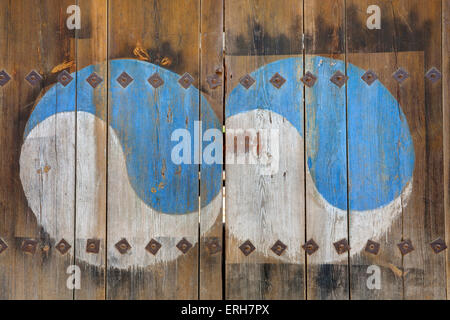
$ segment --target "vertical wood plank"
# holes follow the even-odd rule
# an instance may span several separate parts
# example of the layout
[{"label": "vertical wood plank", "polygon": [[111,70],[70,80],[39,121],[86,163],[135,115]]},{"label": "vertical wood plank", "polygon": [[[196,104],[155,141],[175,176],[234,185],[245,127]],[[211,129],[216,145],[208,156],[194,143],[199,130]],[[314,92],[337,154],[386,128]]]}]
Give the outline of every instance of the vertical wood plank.
[{"label": "vertical wood plank", "polygon": [[[1,1],[1,14],[2,27],[0,31],[1,47],[0,69],[5,69],[12,78],[0,91],[1,100],[0,131],[2,155],[0,168],[2,177],[0,197],[1,217],[0,237],[10,246],[1,256],[1,288],[0,297],[4,299],[72,299],[73,292],[66,287],[66,268],[73,262],[73,248],[63,256],[55,249],[55,245],[63,238],[73,245],[74,237],[74,219],[75,125],[73,116],[59,113],[63,109],[75,106],[74,81],[66,87],[56,83],[55,67],[65,61],[75,59],[75,43],[74,34],[68,31],[65,24],[68,1],[47,0],[43,1]],[[35,254],[26,254],[20,249],[25,239],[38,240]],[[43,80],[32,88],[24,79],[34,69],[43,76]],[[48,113],[48,117],[41,116]]]},{"label": "vertical wood plank", "polygon": [[[81,288],[75,291],[75,299],[105,299],[106,226],[106,169],[107,163],[106,156],[107,134],[106,118],[107,108],[107,0],[77,0],[81,11],[81,29],[77,31],[77,58],[76,65],[80,75],[77,79],[77,92],[76,161],[76,224],[75,228],[76,236],[76,264],[81,268]],[[86,250],[88,239],[100,239],[100,251],[96,254],[90,254]],[[87,77],[94,72],[105,80],[95,89],[88,84]],[[85,112],[87,104],[92,106],[92,113]]]},{"label": "vertical wood plank", "polygon": [[[226,204],[226,299],[304,299],[304,253],[301,248],[305,236],[304,187],[303,102],[303,85],[300,80],[303,70],[302,38],[303,32],[303,1],[226,0],[225,5],[226,55],[226,93]],[[269,81],[277,73],[287,81],[278,89]],[[248,239],[254,247],[254,251],[247,256],[239,249]],[[278,240],[288,248],[279,256],[271,250]],[[247,89],[239,82],[247,73],[256,81]],[[264,137],[261,131],[259,140],[257,132],[264,129],[267,135],[278,132],[278,137]]]},{"label": "vertical wood plank", "polygon": [[[200,0],[186,1],[182,4],[178,1],[154,0],[150,1],[138,0],[110,0],[109,5],[109,44],[108,155],[107,291],[107,299],[196,299],[198,295],[198,234],[199,226],[198,203],[199,193],[198,164],[175,165],[171,156],[172,145],[171,135],[175,130],[186,128],[194,139],[194,121],[199,120],[199,87],[200,69],[199,62]],[[189,88],[184,89],[178,81],[186,71],[195,79]],[[124,70],[134,80],[124,89],[117,81]],[[154,256],[146,248],[152,238],[162,246]],[[156,88],[147,81],[156,72],[165,83]],[[132,248],[122,255],[116,246],[124,238]],[[176,246],[184,238],[193,246],[184,254]]]},{"label": "vertical wood plank", "polygon": [[[444,178],[445,206],[446,218],[445,222],[446,228],[446,244],[450,243],[450,124],[448,120],[450,117],[450,73],[449,74],[450,66],[450,1],[448,0],[444,0],[443,3],[442,13],[443,21],[443,62],[442,64],[443,68],[443,103],[444,145]],[[447,249],[446,254],[447,268],[446,266],[447,278],[447,299],[450,299],[450,255]]]},{"label": "vertical wood plank", "polygon": [[[201,199],[200,222],[200,245],[199,298],[203,300],[210,299],[222,299],[222,291],[223,219],[222,208],[223,204],[222,181],[222,165],[219,165],[214,169],[221,171],[217,174],[209,175],[202,166],[200,192]],[[223,120],[224,69],[223,52],[223,0],[201,0],[201,94],[207,101],[201,100],[200,118],[206,130],[214,128],[222,132]],[[214,206],[210,206],[204,199],[208,199],[208,194],[216,189],[221,190],[213,199]],[[218,155],[221,164],[223,160],[222,147],[220,145],[220,155]],[[213,115],[208,112],[208,103],[212,107]]]},{"label": "vertical wood plank", "polygon": [[338,71],[345,75],[345,36],[344,22],[345,6],[344,1],[336,1],[332,0],[322,1],[305,0],[305,73],[310,72],[318,79],[312,88],[305,85],[306,145],[306,223],[306,240],[312,239],[319,247],[318,251],[307,257],[307,299],[349,299],[348,253],[338,254],[333,244],[343,239],[348,239],[347,228],[347,180],[346,113],[346,85],[340,88],[331,82],[330,78]]}]

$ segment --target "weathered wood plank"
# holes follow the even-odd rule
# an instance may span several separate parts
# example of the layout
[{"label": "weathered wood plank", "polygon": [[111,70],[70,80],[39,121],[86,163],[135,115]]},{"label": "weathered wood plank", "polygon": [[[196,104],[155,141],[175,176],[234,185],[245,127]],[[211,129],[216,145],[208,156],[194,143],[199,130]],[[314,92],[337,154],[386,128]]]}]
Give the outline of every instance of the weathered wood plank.
[{"label": "weathered wood plank", "polygon": [[[249,1],[227,0],[225,6],[227,96],[226,113],[226,299],[304,299],[304,252],[300,249],[305,237],[304,188],[303,98],[303,85],[300,80],[303,70],[302,40],[303,28],[303,2],[288,0],[281,1],[253,0]],[[248,257],[239,249],[248,239],[256,249]],[[280,257],[271,250],[279,239],[287,247]],[[277,73],[286,80],[278,90],[269,80]],[[239,81],[248,73],[255,81],[247,90]]]},{"label": "weathered wood plank", "polygon": [[[443,70],[443,103],[444,145],[444,177],[445,207],[444,209],[446,213],[446,243],[450,244],[450,122],[447,120],[450,119],[450,73],[449,75],[450,66],[450,0],[444,0],[443,3],[442,13],[443,21],[443,64],[442,62]],[[447,275],[447,299],[450,299],[450,254],[447,249],[446,254],[447,267],[446,269]]]},{"label": "weathered wood plank", "polygon": [[[147,1],[110,0],[109,5],[109,46],[108,159],[107,292],[107,299],[194,299],[198,297],[198,236],[199,224],[198,207],[199,191],[198,164],[177,164],[171,156],[175,142],[170,140],[175,130],[186,128],[189,134],[188,144],[194,141],[195,121],[199,119],[199,94],[198,90],[200,74],[199,58],[200,0],[186,2],[159,0]],[[178,80],[187,71],[195,80],[189,88],[183,88]],[[155,256],[145,249],[152,238],[162,246]],[[192,246],[184,255],[176,246],[184,237]],[[126,253],[121,254],[116,246],[124,237],[131,247]],[[117,81],[124,71],[134,80],[125,87]],[[158,81],[150,83],[146,80],[156,73],[165,82],[158,87]],[[155,245],[147,248],[156,249]]]},{"label": "weathered wood plank", "polygon": [[[65,87],[56,83],[57,72],[53,68],[65,61],[75,60],[75,35],[66,29],[66,9],[71,2],[54,0],[32,1],[1,1],[0,19],[2,26],[0,32],[1,46],[0,69],[5,69],[11,77],[10,82],[0,89],[1,102],[0,125],[1,148],[2,152],[0,170],[2,178],[0,197],[1,217],[0,236],[10,247],[0,255],[1,299],[72,299],[74,292],[66,287],[66,268],[73,263],[75,166],[75,120],[69,113],[64,114],[60,111],[75,106],[74,81]],[[24,253],[21,248],[25,239],[37,240],[35,252],[31,254]],[[63,238],[72,245],[72,249],[62,256],[54,246]],[[33,69],[44,78],[31,87],[25,79]]]}]

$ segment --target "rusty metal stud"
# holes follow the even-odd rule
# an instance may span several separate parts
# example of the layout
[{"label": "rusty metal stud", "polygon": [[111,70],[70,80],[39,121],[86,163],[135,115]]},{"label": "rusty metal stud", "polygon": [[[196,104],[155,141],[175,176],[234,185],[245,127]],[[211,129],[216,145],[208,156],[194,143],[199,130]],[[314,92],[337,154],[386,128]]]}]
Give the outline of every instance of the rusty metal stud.
[{"label": "rusty metal stud", "polygon": [[333,244],[336,250],[339,255],[344,253],[350,250],[350,248],[347,239],[343,239],[339,241],[338,241]]},{"label": "rusty metal stud", "polygon": [[311,255],[319,249],[319,247],[316,242],[312,239],[308,240],[302,247],[306,252],[309,255]]},{"label": "rusty metal stud", "polygon": [[313,87],[317,80],[317,77],[315,75],[308,71],[301,79],[302,82],[307,86],[311,88],[312,87]]},{"label": "rusty metal stud", "polygon": [[255,82],[255,78],[254,80],[249,74],[247,74],[241,78],[240,79],[239,81],[240,83],[244,88],[248,90]]},{"label": "rusty metal stud", "polygon": [[213,89],[214,89],[220,86],[222,83],[221,77],[217,74],[215,74],[207,76],[207,83],[208,83],[210,88]]},{"label": "rusty metal stud", "polygon": [[281,256],[286,249],[287,247],[284,243],[279,240],[278,239],[271,249],[273,252],[279,256]]},{"label": "rusty metal stud", "polygon": [[280,89],[282,86],[286,81],[279,73],[275,73],[270,80],[270,82],[275,88]]},{"label": "rusty metal stud", "polygon": [[239,248],[243,253],[246,256],[250,255],[255,249],[254,245],[249,241],[251,240],[248,240],[244,242]]},{"label": "rusty metal stud", "polygon": [[436,254],[437,254],[447,249],[447,246],[444,240],[440,238],[437,239],[431,243],[430,244],[431,247]]},{"label": "rusty metal stud", "polygon": [[189,88],[192,83],[194,82],[194,78],[188,73],[186,72],[178,81],[181,86],[185,89]]},{"label": "rusty metal stud", "polygon": [[133,80],[134,80],[129,74],[124,71],[117,79],[116,81],[124,88],[128,87]]},{"label": "rusty metal stud", "polygon": [[73,79],[73,78],[68,72],[64,70],[58,75],[57,79],[60,84],[62,84],[65,88]]},{"label": "rusty metal stud", "polygon": [[92,253],[96,254],[99,253],[100,247],[100,240],[98,239],[88,239],[87,241],[86,250],[88,253]]},{"label": "rusty metal stud", "polygon": [[433,67],[426,73],[426,78],[432,82],[433,84],[437,82],[442,78],[442,74],[441,73],[437,68]]},{"label": "rusty metal stud", "polygon": [[412,244],[411,240],[408,239],[403,241],[396,245],[399,247],[399,248],[403,256],[411,252],[415,249]]},{"label": "rusty metal stud", "polygon": [[221,251],[222,249],[220,242],[218,238],[212,238],[206,242],[206,247],[208,248],[209,254],[213,255]]},{"label": "rusty metal stud", "polygon": [[147,251],[154,255],[156,255],[159,250],[162,246],[159,242],[152,238],[145,248]]},{"label": "rusty metal stud", "polygon": [[71,245],[64,239],[63,239],[56,245],[56,249],[63,255],[69,251],[71,247]]},{"label": "rusty metal stud", "polygon": [[395,80],[400,83],[402,83],[407,79],[408,79],[410,75],[409,74],[408,72],[401,68],[400,68],[392,75]]},{"label": "rusty metal stud", "polygon": [[32,87],[39,85],[42,80],[42,76],[37,72],[38,71],[32,70],[25,78]]},{"label": "rusty metal stud", "polygon": [[164,83],[164,81],[156,71],[148,80],[148,81],[155,89],[163,85]]},{"label": "rusty metal stud", "polygon": [[125,238],[122,238],[120,241],[115,244],[116,249],[122,254],[124,254],[128,252],[131,248],[131,246]]},{"label": "rusty metal stud", "polygon": [[1,71],[0,72],[0,87],[2,87],[6,85],[11,79],[11,78],[8,73],[4,70],[3,70]]},{"label": "rusty metal stud", "polygon": [[346,83],[348,79],[348,76],[344,75],[341,71],[338,70],[338,71],[334,73],[332,77],[331,76],[330,81],[340,88],[342,88]]},{"label": "rusty metal stud", "polygon": [[186,254],[192,246],[192,245],[187,239],[183,238],[184,239],[180,240],[176,246],[183,254]]},{"label": "rusty metal stud", "polygon": [[38,242],[36,240],[32,239],[27,239],[22,242],[21,249],[24,253],[33,254],[35,253],[37,246]]},{"label": "rusty metal stud", "polygon": [[8,247],[8,246],[5,241],[3,241],[0,237],[0,254],[4,252]]},{"label": "rusty metal stud", "polygon": [[380,247],[380,244],[374,241],[370,240],[368,240],[365,249],[365,251],[372,254],[377,255],[379,251]]},{"label": "rusty metal stud", "polygon": [[364,75],[360,78],[365,82],[370,86],[378,79],[378,76],[372,70],[368,70],[368,71],[364,73]]},{"label": "rusty metal stud", "polygon": [[103,83],[103,80],[99,75],[94,72],[85,80],[95,89],[102,81]]}]

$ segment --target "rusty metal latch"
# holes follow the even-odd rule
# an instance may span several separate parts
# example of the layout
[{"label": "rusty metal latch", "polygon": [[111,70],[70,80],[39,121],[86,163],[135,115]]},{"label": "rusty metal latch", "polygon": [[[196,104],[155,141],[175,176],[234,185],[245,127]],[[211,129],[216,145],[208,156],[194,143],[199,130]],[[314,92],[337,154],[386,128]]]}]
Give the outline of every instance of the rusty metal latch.
[{"label": "rusty metal latch", "polygon": [[281,256],[287,248],[287,247],[284,243],[279,240],[278,239],[274,245],[273,245],[271,249],[276,255]]},{"label": "rusty metal latch", "polygon": [[0,238],[0,254],[4,252],[8,247],[8,246],[4,240]]},{"label": "rusty metal latch", "polygon": [[30,85],[34,87],[39,85],[43,79],[42,77],[37,71],[33,70],[25,77],[25,78]]},{"label": "rusty metal latch", "polygon": [[412,244],[411,240],[408,239],[403,241],[396,245],[398,246],[400,250],[402,255],[406,255],[414,250],[416,250],[415,249]]},{"label": "rusty metal latch", "polygon": [[128,87],[134,79],[127,73],[125,71],[117,78],[117,82],[124,88]]},{"label": "rusty metal latch", "polygon": [[184,239],[180,240],[176,246],[183,254],[185,254],[189,251],[192,246],[192,245],[187,239],[183,238]]},{"label": "rusty metal latch", "polygon": [[21,249],[24,253],[30,254],[34,254],[36,250],[38,242],[36,240],[32,239],[27,239],[22,242]]},{"label": "rusty metal latch", "polygon": [[330,81],[340,88],[341,88],[345,85],[349,78],[340,71],[338,69],[330,79]]},{"label": "rusty metal latch", "polygon": [[120,241],[115,244],[116,249],[122,254],[126,254],[131,248],[131,246],[125,238],[122,238]]},{"label": "rusty metal latch", "polygon": [[401,68],[399,68],[395,73],[394,71],[393,77],[395,80],[401,84],[402,83],[407,79],[408,79],[410,75],[409,74],[408,72]]},{"label": "rusty metal latch", "polygon": [[6,85],[11,79],[11,78],[8,73],[4,70],[3,70],[1,71],[0,72],[0,87],[2,87]]},{"label": "rusty metal latch", "polygon": [[442,74],[441,73],[437,68],[433,67],[426,73],[426,78],[432,82],[433,84],[437,82],[442,78]]},{"label": "rusty metal latch", "polygon": [[368,240],[365,249],[365,251],[372,254],[377,255],[379,252],[380,248],[380,244],[374,241],[370,240]]},{"label": "rusty metal latch", "polygon": [[163,85],[164,83],[163,79],[160,76],[156,71],[148,80],[148,81],[155,89]]},{"label": "rusty metal latch", "polygon": [[302,247],[306,252],[309,255],[311,255],[316,252],[319,248],[318,244],[312,239],[308,240]]},{"label": "rusty metal latch", "polygon": [[63,255],[68,252],[71,248],[71,246],[65,239],[61,239],[59,243],[56,245],[56,249]]},{"label": "rusty metal latch", "polygon": [[214,89],[218,87],[222,84],[222,80],[220,76],[218,74],[215,74],[207,76],[207,82],[209,85],[210,89]]},{"label": "rusty metal latch", "polygon": [[364,73],[364,75],[360,78],[365,82],[370,86],[378,79],[378,76],[372,70],[368,70],[368,71]]},{"label": "rusty metal latch", "polygon": [[58,82],[65,87],[73,80],[73,77],[65,70],[60,73],[59,74],[57,78]]},{"label": "rusty metal latch", "polygon": [[162,246],[159,242],[152,238],[145,248],[147,251],[154,255],[156,255],[158,251],[159,251]]},{"label": "rusty metal latch", "polygon": [[239,248],[245,256],[249,256],[255,249],[254,245],[249,241],[251,240],[248,240],[244,242]]},{"label": "rusty metal latch", "polygon": [[220,242],[218,238],[211,238],[206,242],[206,246],[210,255],[213,255],[221,251],[222,249]]},{"label": "rusty metal latch", "polygon": [[343,239],[334,243],[333,244],[336,250],[339,255],[343,254],[351,249],[347,240],[348,239]]},{"label": "rusty metal latch", "polygon": [[249,74],[247,74],[241,78],[240,79],[239,81],[240,83],[244,88],[248,90],[255,82],[255,78],[254,80]]},{"label": "rusty metal latch", "polygon": [[181,86],[185,89],[188,89],[194,81],[194,79],[190,74],[186,72],[178,81]]},{"label": "rusty metal latch", "polygon": [[278,72],[274,74],[270,80],[270,82],[275,88],[279,89],[283,86],[286,81],[286,79],[284,79]]},{"label": "rusty metal latch", "polygon": [[312,87],[313,87],[317,80],[317,77],[315,75],[308,71],[301,79],[302,82],[307,86],[311,88]]},{"label": "rusty metal latch", "polygon": [[99,84],[103,82],[103,80],[97,73],[93,72],[86,80],[91,86],[91,87],[95,89]]},{"label": "rusty metal latch", "polygon": [[447,246],[444,240],[440,238],[439,238],[435,240],[430,244],[430,245],[433,250],[436,254],[438,254],[443,251],[447,249]]},{"label": "rusty metal latch", "polygon": [[98,239],[88,239],[87,241],[86,250],[88,253],[92,253],[96,254],[99,253],[100,247],[100,240]]}]

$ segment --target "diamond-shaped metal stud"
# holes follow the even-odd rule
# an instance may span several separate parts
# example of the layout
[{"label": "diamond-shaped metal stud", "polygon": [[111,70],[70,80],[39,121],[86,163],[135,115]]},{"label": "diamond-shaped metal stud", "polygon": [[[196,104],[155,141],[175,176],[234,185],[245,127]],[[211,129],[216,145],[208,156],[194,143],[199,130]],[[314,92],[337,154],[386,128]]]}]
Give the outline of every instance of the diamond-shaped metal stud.
[{"label": "diamond-shaped metal stud", "polygon": [[239,81],[240,83],[244,88],[248,90],[255,82],[255,78],[254,80],[249,74],[247,74],[241,78],[240,79]]},{"label": "diamond-shaped metal stud", "polygon": [[134,80],[128,73],[124,72],[122,72],[122,74],[117,78],[117,82],[124,88],[128,87],[133,80]]},{"label": "diamond-shaped metal stud", "polygon": [[25,78],[32,87],[37,86],[41,83],[42,79],[42,76],[36,71],[34,70],[30,72]]},{"label": "diamond-shaped metal stud", "polygon": [[11,79],[11,78],[8,73],[4,70],[3,70],[1,71],[0,72],[0,87],[2,87],[6,85]]},{"label": "diamond-shaped metal stud", "polygon": [[399,247],[399,248],[403,256],[411,252],[415,249],[412,244],[411,240],[407,239],[408,240],[403,241],[396,245]]},{"label": "diamond-shaped metal stud", "polygon": [[276,255],[281,256],[286,249],[287,247],[284,243],[279,240],[278,239],[274,245],[273,245],[271,249]]},{"label": "diamond-shaped metal stud", "polygon": [[88,239],[87,241],[86,250],[88,253],[92,253],[96,254],[99,253],[100,245],[100,240],[98,239]]},{"label": "diamond-shaped metal stud", "polygon": [[163,85],[164,84],[164,80],[161,78],[159,74],[155,72],[148,80],[148,81],[155,89]]},{"label": "diamond-shaped metal stud", "polygon": [[447,246],[444,240],[440,238],[438,238],[430,244],[431,247],[436,254],[437,254],[447,249]]},{"label": "diamond-shaped metal stud", "polygon": [[379,251],[380,247],[380,244],[374,241],[370,240],[369,239],[366,245],[365,250],[365,251],[372,254],[377,255]]},{"label": "diamond-shaped metal stud", "polygon": [[239,248],[245,256],[247,256],[251,254],[255,249],[254,245],[249,241],[251,240],[248,240],[244,242]]},{"label": "diamond-shaped metal stud", "polygon": [[155,239],[151,239],[150,241],[145,248],[147,251],[154,255],[156,255],[159,250],[160,249],[162,245],[157,241]]},{"label": "diamond-shaped metal stud", "polygon": [[128,252],[131,248],[131,246],[125,238],[124,238],[115,244],[116,249],[122,254],[124,254]]},{"label": "diamond-shaped metal stud", "polygon": [[180,240],[176,246],[183,254],[186,254],[192,246],[192,244],[184,238],[181,240]]},{"label": "diamond-shaped metal stud", "polygon": [[33,254],[35,253],[37,246],[38,242],[36,240],[32,239],[27,239],[22,242],[21,249],[24,253]]},{"label": "diamond-shaped metal stud", "polygon": [[350,250],[350,248],[347,239],[343,239],[339,241],[338,241],[333,244],[336,250],[339,255],[344,253]]},{"label": "diamond-shaped metal stud", "polygon": [[278,89],[282,87],[282,86],[286,81],[279,73],[275,73],[270,80],[270,82],[274,87]]},{"label": "diamond-shaped metal stud", "polygon": [[319,248],[319,247],[316,242],[312,239],[311,239],[307,241],[302,247],[306,252],[309,255],[311,255],[316,252]]},{"label": "diamond-shaped metal stud", "polygon": [[330,79],[330,81],[340,88],[342,88],[346,83],[348,79],[348,76],[344,75],[341,71],[338,70],[338,71],[334,73],[334,74]]},{"label": "diamond-shaped metal stud", "polygon": [[69,251],[71,247],[71,245],[64,239],[63,239],[56,245],[56,249],[63,255]]},{"label": "diamond-shaped metal stud", "polygon": [[317,77],[315,75],[308,71],[301,79],[302,82],[307,86],[311,88],[312,87],[313,87],[317,80]]},{"label": "diamond-shaped metal stud", "polygon": [[0,237],[0,254],[4,252],[8,247],[8,246],[5,241],[3,241]]},{"label": "diamond-shaped metal stud", "polygon": [[190,87],[190,86],[194,81],[194,79],[190,74],[186,72],[178,81],[181,86],[186,89]]},{"label": "diamond-shaped metal stud", "polygon": [[432,82],[432,83],[436,83],[437,82],[442,78],[442,74],[441,73],[437,68],[433,67],[426,73],[426,78]]},{"label": "diamond-shaped metal stud", "polygon": [[208,249],[209,254],[213,255],[221,251],[222,249],[221,244],[218,238],[212,238],[208,240],[207,239],[206,246]]},{"label": "diamond-shaped metal stud", "polygon": [[65,88],[73,79],[73,78],[68,72],[64,70],[58,75],[57,79],[60,84],[62,84]]},{"label": "diamond-shaped metal stud", "polygon": [[402,83],[407,79],[408,79],[410,75],[409,74],[408,72],[401,68],[399,68],[393,75],[393,77],[397,82]]},{"label": "diamond-shaped metal stud", "polygon": [[95,89],[102,81],[103,83],[103,80],[99,75],[94,72],[85,80]]},{"label": "diamond-shaped metal stud", "polygon": [[364,75],[360,78],[370,86],[378,79],[378,76],[371,70],[369,70],[364,73]]},{"label": "diamond-shaped metal stud", "polygon": [[222,83],[221,77],[217,74],[215,74],[207,76],[207,82],[209,85],[210,89],[214,89],[220,86]]}]

